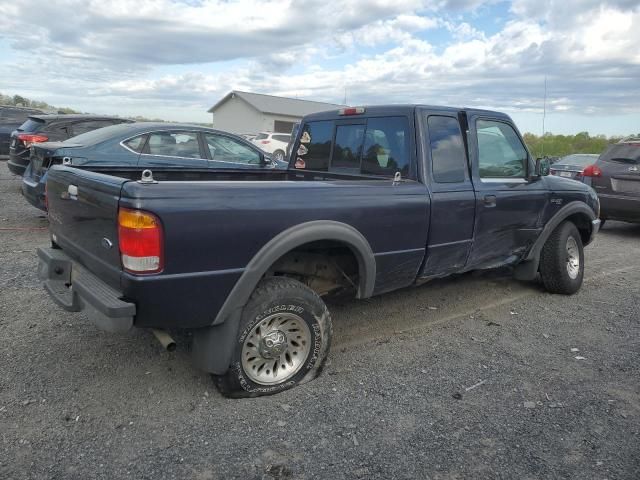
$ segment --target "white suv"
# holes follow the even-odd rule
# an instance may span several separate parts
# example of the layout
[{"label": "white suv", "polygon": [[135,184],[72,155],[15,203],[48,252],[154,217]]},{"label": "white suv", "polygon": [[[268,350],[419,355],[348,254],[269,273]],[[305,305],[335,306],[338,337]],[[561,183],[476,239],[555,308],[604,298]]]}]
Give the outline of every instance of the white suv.
[{"label": "white suv", "polygon": [[291,140],[291,135],[287,134],[267,132],[260,132],[251,142],[265,152],[271,154],[272,159],[279,162],[285,161],[285,154],[288,145]]}]

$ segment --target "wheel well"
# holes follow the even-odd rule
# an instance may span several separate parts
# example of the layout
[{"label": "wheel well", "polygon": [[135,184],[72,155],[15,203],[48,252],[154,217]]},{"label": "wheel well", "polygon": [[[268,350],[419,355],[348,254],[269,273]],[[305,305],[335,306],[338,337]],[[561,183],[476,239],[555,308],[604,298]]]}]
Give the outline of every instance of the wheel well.
[{"label": "wheel well", "polygon": [[591,231],[592,227],[591,220],[588,216],[582,213],[576,213],[570,216],[565,220],[571,221],[577,228],[579,232],[581,237],[582,243],[586,245],[589,241],[591,237]]},{"label": "wheel well", "polygon": [[286,276],[294,278],[305,284],[322,296],[342,292],[356,293],[361,288],[360,279],[360,271],[358,259],[355,253],[349,245],[339,241],[322,240],[306,243],[288,252],[278,259],[265,273],[265,277],[274,276]]}]

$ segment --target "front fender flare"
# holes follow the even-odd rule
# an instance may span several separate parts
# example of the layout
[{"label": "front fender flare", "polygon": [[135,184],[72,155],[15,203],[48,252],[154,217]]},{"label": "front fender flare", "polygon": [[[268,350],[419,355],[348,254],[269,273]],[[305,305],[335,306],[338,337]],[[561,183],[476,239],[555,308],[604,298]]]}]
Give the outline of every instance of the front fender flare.
[{"label": "front fender flare", "polygon": [[597,218],[595,212],[586,203],[579,201],[573,201],[563,207],[547,222],[538,238],[523,261],[515,267],[515,277],[520,280],[532,280],[537,274],[540,257],[542,249],[547,240],[554,230],[564,221],[569,217],[576,214],[584,214],[591,222]]}]

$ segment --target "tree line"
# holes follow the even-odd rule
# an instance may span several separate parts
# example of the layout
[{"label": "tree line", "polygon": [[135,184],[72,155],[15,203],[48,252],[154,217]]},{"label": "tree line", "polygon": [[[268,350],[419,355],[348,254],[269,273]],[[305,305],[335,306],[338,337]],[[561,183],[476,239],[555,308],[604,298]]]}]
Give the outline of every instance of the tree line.
[{"label": "tree line", "polygon": [[546,132],[544,136],[540,136],[530,133],[525,133],[523,137],[532,154],[536,157],[549,156],[563,156],[575,153],[583,153],[598,154],[602,153],[609,144],[616,143],[622,139],[622,136],[613,136],[609,137],[602,135],[590,136],[588,132],[581,132],[574,135],[556,135]]},{"label": "tree line", "polygon": [[82,113],[67,107],[57,108],[43,101],[33,100],[27,98],[19,95],[5,95],[0,93],[0,105],[5,105],[26,107],[35,108],[46,112],[65,113],[63,114]]}]

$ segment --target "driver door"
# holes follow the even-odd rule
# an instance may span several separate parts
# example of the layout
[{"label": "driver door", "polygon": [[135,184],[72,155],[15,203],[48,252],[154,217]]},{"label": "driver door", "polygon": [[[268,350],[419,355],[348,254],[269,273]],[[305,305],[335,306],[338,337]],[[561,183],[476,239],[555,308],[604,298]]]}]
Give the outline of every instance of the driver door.
[{"label": "driver door", "polygon": [[535,167],[520,135],[507,118],[494,118],[478,115],[469,117],[469,147],[473,160],[472,174],[476,197],[475,238],[468,263],[468,267],[491,267],[513,262],[526,252],[538,236],[542,228],[541,221],[542,213],[548,197],[548,192],[543,181],[529,175]]}]

